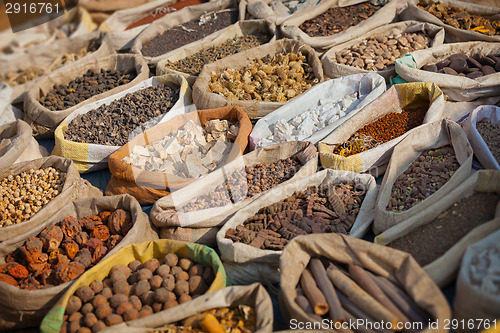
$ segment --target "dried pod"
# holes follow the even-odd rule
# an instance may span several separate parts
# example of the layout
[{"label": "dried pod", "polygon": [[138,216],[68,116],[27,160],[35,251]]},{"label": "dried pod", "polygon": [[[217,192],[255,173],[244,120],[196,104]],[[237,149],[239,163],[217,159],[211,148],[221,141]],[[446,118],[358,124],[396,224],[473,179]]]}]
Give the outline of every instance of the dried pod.
[{"label": "dried pod", "polygon": [[99,213],[99,217],[100,217],[103,223],[107,223],[110,215],[111,215],[111,212],[109,211],[103,211]]},{"label": "dried pod", "polygon": [[77,254],[74,259],[74,262],[80,263],[86,268],[88,268],[92,263],[92,255],[89,249],[85,248],[80,250],[79,250]]},{"label": "dried pod", "polygon": [[75,235],[74,240],[80,247],[83,247],[89,239],[90,238],[87,232],[82,231]]},{"label": "dried pod", "polygon": [[40,233],[39,237],[41,240],[43,244],[43,250],[49,252],[54,250],[58,248],[64,237],[64,236],[63,232],[59,226],[53,225],[51,225],[47,227]]},{"label": "dried pod", "polygon": [[85,247],[85,248],[89,249],[92,252],[94,252],[97,247],[102,246],[104,245],[102,241],[96,238],[91,238],[86,242]]},{"label": "dried pod", "polygon": [[65,240],[62,247],[63,247],[66,254],[69,259],[73,260],[79,250],[79,248],[78,244],[74,241],[70,239],[66,239],[68,240]]},{"label": "dried pod", "polygon": [[100,217],[95,215],[89,215],[84,217],[80,220],[78,222],[81,226],[90,232],[94,230],[97,226],[102,224],[102,221]]},{"label": "dried pod", "polygon": [[76,235],[82,231],[81,227],[77,220],[73,216],[69,216],[65,218],[64,218],[62,222],[61,223],[61,228],[63,232],[65,237],[68,239],[73,239]]},{"label": "dried pod", "polygon": [[61,282],[59,283],[64,283],[72,281],[77,278],[82,274],[83,274],[85,270],[85,266],[80,263],[76,262],[71,262],[67,264],[62,264],[57,266],[55,274],[56,278]]},{"label": "dried pod", "polygon": [[19,264],[15,262],[11,262],[13,263],[8,263],[0,267],[0,273],[2,273],[7,274],[17,279],[23,279],[27,277],[29,273],[25,266]]},{"label": "dried pod", "polygon": [[60,248],[59,248],[52,251],[50,252],[48,258],[48,263],[52,265],[57,265],[58,261],[58,258],[61,253],[65,253],[63,252],[65,251]]},{"label": "dried pod", "polygon": [[131,217],[130,213],[122,209],[115,210],[109,217],[108,221],[108,225],[109,229],[112,234],[117,234],[124,235],[127,233],[124,231],[128,231],[130,227],[131,221]]},{"label": "dried pod", "polygon": [[110,233],[108,227],[105,225],[98,225],[93,229],[91,234],[90,237],[99,239],[100,240],[103,242],[105,242],[109,239],[110,235]]},{"label": "dried pod", "polygon": [[106,245],[107,247],[110,251],[123,239],[123,236],[119,235],[111,235],[107,241]]},{"label": "dried pod", "polygon": [[28,239],[25,244],[26,250],[29,252],[42,252],[43,248],[43,242],[40,238],[36,237],[31,237],[33,238]]},{"label": "dried pod", "polygon": [[95,248],[94,252],[92,255],[92,264],[95,264],[99,262],[106,254],[108,252],[107,247],[102,245]]}]

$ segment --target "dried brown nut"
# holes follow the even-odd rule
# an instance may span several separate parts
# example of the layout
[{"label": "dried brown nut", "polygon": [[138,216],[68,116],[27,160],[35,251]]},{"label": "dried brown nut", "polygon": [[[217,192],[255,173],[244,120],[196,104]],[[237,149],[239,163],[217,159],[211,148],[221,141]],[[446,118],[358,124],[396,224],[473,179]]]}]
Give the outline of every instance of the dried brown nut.
[{"label": "dried brown nut", "polygon": [[124,265],[116,265],[112,267],[110,271],[110,276],[113,276],[113,274],[115,271],[119,271],[123,273],[125,277],[124,281],[125,280],[131,275],[131,269],[128,267]]},{"label": "dried brown nut", "polygon": [[95,314],[91,313],[87,313],[84,317],[83,320],[83,324],[88,328],[92,328],[98,321],[98,319]]},{"label": "dried brown nut", "polygon": [[194,263],[191,259],[187,258],[184,258],[180,259],[178,264],[185,272],[189,272],[189,270],[194,264]]},{"label": "dried brown nut", "polygon": [[94,311],[94,307],[93,307],[92,303],[85,303],[82,307],[80,311],[80,312],[84,315],[88,313],[92,313]]},{"label": "dried brown nut", "polygon": [[177,278],[177,276],[183,272],[184,272],[181,267],[177,266],[173,266],[175,267],[172,267],[171,272],[172,275]]},{"label": "dried brown nut", "polygon": [[82,327],[76,332],[79,333],[90,333],[92,332],[90,328],[86,327]]},{"label": "dried brown nut", "polygon": [[104,287],[100,293],[102,295],[108,299],[112,297],[113,295],[113,293],[111,289],[112,288],[106,287],[105,288]]},{"label": "dried brown nut", "polygon": [[126,281],[127,279],[127,277],[123,271],[117,269],[115,270],[111,270],[110,273],[110,277],[111,281],[113,284],[118,282],[121,281]]},{"label": "dried brown nut", "polygon": [[201,276],[194,276],[189,279],[189,291],[191,295],[203,294],[208,288],[206,284],[203,280]]},{"label": "dried brown nut", "polygon": [[85,303],[91,300],[94,296],[95,295],[93,290],[88,286],[82,286],[75,291],[75,295],[81,299],[82,303]]},{"label": "dried brown nut", "polygon": [[169,292],[167,289],[163,288],[158,288],[155,292],[154,301],[158,303],[165,303],[169,298]]},{"label": "dried brown nut", "polygon": [[93,327],[92,325],[92,332],[95,333],[96,333],[106,328],[106,324],[102,321],[98,321]]},{"label": "dried brown nut", "polygon": [[181,304],[189,301],[193,299],[192,298],[191,296],[187,294],[184,294],[180,296],[178,302],[179,300],[179,304]]},{"label": "dried brown nut", "polygon": [[150,291],[148,291],[140,296],[141,302],[143,305],[147,305],[152,306],[152,305],[154,302],[154,292]]},{"label": "dried brown nut", "polygon": [[131,302],[124,302],[117,307],[115,311],[117,314],[122,315],[127,311],[133,309],[133,304],[132,306]]},{"label": "dried brown nut", "polygon": [[163,277],[162,287],[166,288],[169,291],[173,291],[175,287],[175,278],[173,275],[169,274]]},{"label": "dried brown nut", "polygon": [[160,266],[160,262],[155,258],[153,258],[148,260],[142,264],[142,267],[147,269],[153,272]]},{"label": "dried brown nut", "polygon": [[182,272],[181,272],[175,276],[176,280],[177,281],[182,280],[186,280],[186,282],[190,278],[188,273],[184,271]]},{"label": "dried brown nut", "polygon": [[153,312],[156,313],[162,311],[163,307],[163,304],[161,303],[153,303],[152,306]]},{"label": "dried brown nut", "polygon": [[143,280],[149,280],[152,276],[153,275],[151,270],[144,268],[142,269],[141,269],[137,272],[138,280],[138,281]]},{"label": "dried brown nut", "polygon": [[155,274],[163,277],[170,273],[170,266],[163,264],[156,269]]},{"label": "dried brown nut", "polygon": [[116,308],[122,304],[128,301],[128,297],[124,294],[114,294],[109,300],[109,304],[110,304],[112,308]]},{"label": "dried brown nut", "polygon": [[71,321],[69,324],[68,332],[71,333],[78,333],[78,331],[81,327],[80,322],[80,320],[73,320],[75,321]]},{"label": "dried brown nut", "polygon": [[189,293],[189,282],[184,280],[180,280],[176,282],[175,286],[174,291],[177,296],[181,296],[183,294]]},{"label": "dried brown nut", "polygon": [[112,213],[109,217],[108,221],[108,225],[109,229],[112,234],[119,234],[123,236],[130,230],[132,221],[130,213],[122,209],[118,209]]},{"label": "dried brown nut", "polygon": [[123,322],[123,318],[120,315],[116,314],[111,314],[103,321],[105,322],[107,326],[111,326],[119,324]]},{"label": "dried brown nut", "polygon": [[122,280],[124,281],[119,281],[113,284],[113,290],[114,294],[123,294],[128,296],[130,293],[131,287],[126,280]]},{"label": "dried brown nut", "polygon": [[109,239],[110,235],[110,233],[108,227],[105,225],[98,225],[93,229],[91,234],[90,237],[99,239],[100,240],[103,242],[105,242]]},{"label": "dried brown nut", "polygon": [[129,299],[130,303],[133,305],[134,309],[136,309],[138,312],[142,307],[142,302],[141,302],[139,297],[135,295],[131,295]]},{"label": "dried brown nut", "polygon": [[100,293],[103,289],[104,288],[102,283],[103,282],[99,280],[95,280],[91,282],[90,286],[91,288],[94,292],[96,294]]},{"label": "dried brown nut", "polygon": [[73,295],[68,299],[68,303],[67,303],[65,312],[67,315],[71,315],[76,312],[80,310],[82,306],[82,303],[80,298],[74,295]]},{"label": "dried brown nut", "polygon": [[132,270],[130,271],[135,272],[142,264],[139,260],[135,260],[131,262],[128,265],[128,267]]},{"label": "dried brown nut", "polygon": [[132,293],[137,296],[141,296],[149,291],[150,291],[150,285],[148,281],[146,280],[141,280],[133,286],[133,288]]},{"label": "dried brown nut", "polygon": [[191,277],[197,275],[201,276],[203,273],[204,268],[203,266],[199,264],[196,264],[192,266],[189,271],[189,276]]},{"label": "dried brown nut", "polygon": [[156,289],[160,288],[163,282],[163,278],[162,277],[158,275],[155,275],[149,279],[149,283],[152,290],[156,290]]},{"label": "dried brown nut", "polygon": [[161,263],[169,265],[171,268],[177,265],[178,261],[178,259],[177,255],[173,253],[168,253],[164,258]]},{"label": "dried brown nut", "polygon": [[177,306],[179,303],[177,301],[173,300],[168,300],[168,301],[164,303],[164,307],[163,308],[164,310]]},{"label": "dried brown nut", "polygon": [[126,311],[123,315],[124,322],[125,321],[129,321],[134,320],[139,318],[139,313],[137,309],[133,308]]},{"label": "dried brown nut", "polygon": [[92,300],[92,304],[94,308],[96,308],[100,305],[102,304],[106,304],[108,301],[108,300],[105,296],[98,294],[97,296],[96,294]]},{"label": "dried brown nut", "polygon": [[53,225],[51,225],[47,227],[40,233],[39,237],[43,244],[43,250],[49,252],[54,250],[58,248],[64,237],[64,235],[62,230],[59,226]]},{"label": "dried brown nut", "polygon": [[109,304],[101,304],[100,306],[95,309],[95,314],[97,317],[98,318],[102,320],[103,319],[112,314],[112,309]]},{"label": "dried brown nut", "polygon": [[139,318],[143,318],[149,316],[153,314],[152,308],[150,307],[146,308],[145,305],[139,312]]}]

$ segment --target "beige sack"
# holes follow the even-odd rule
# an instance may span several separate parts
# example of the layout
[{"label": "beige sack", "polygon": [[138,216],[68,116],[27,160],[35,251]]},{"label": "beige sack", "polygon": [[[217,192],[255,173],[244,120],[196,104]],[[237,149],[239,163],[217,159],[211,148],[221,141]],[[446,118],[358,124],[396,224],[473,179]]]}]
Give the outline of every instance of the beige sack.
[{"label": "beige sack", "polygon": [[[115,94],[131,87],[145,80],[149,77],[149,70],[146,63],[141,57],[127,54],[121,54],[104,57],[95,54],[89,56],[70,65],[59,69],[40,79],[26,94],[24,98],[24,120],[32,126],[33,130],[34,136],[38,138],[48,138],[53,137],[55,128],[70,114],[75,110],[85,105]],[[128,83],[94,96],[74,106],[64,110],[52,111],[40,104],[39,99],[51,90],[55,84],[66,84],[77,77],[84,75],[90,69],[98,70],[103,69],[131,70],[135,69],[137,76],[132,81]]]},{"label": "beige sack", "polygon": [[[464,42],[469,41],[492,41],[496,42],[500,41],[500,35],[490,36],[482,33],[469,30],[461,29],[456,28],[450,25],[446,24],[435,16],[423,9],[417,7],[419,0],[407,0],[408,6],[400,15],[400,20],[413,20],[432,23],[444,27],[446,34],[445,42],[448,43]],[[429,2],[438,2],[453,7],[466,9],[472,14],[499,19],[500,8],[489,7],[485,0],[477,1],[481,4],[476,4],[455,0],[441,0],[437,1],[431,0]]]},{"label": "beige sack", "polygon": [[[371,31],[374,29],[391,22],[396,18],[396,10],[397,0],[381,1],[386,4],[379,9],[370,17],[354,26],[350,27],[343,31],[329,36],[311,37],[299,28],[301,24],[322,14],[331,8],[340,7],[345,7],[362,3],[368,1],[352,0],[333,0],[329,1],[324,1],[308,10],[299,12],[291,16],[281,24],[280,29],[284,36],[288,38],[300,40],[320,52],[327,50],[336,45],[346,42]],[[371,3],[376,4],[377,1],[372,0]]]},{"label": "beige sack", "polygon": [[438,85],[451,101],[471,101],[481,97],[500,96],[500,73],[496,73],[488,75],[475,79],[421,70],[422,66],[429,64],[434,64],[456,53],[463,53],[469,56],[484,56],[491,55],[500,56],[500,43],[474,42],[469,42],[465,43],[445,44],[430,49],[415,51],[409,55],[397,60],[395,68],[397,74],[405,80],[409,82],[432,82]]},{"label": "beige sack", "polygon": [[153,224],[158,227],[182,227],[197,228],[222,226],[230,216],[243,207],[256,200],[266,192],[262,192],[250,198],[247,197],[236,203],[184,213],[181,209],[187,204],[212,191],[218,186],[226,184],[228,178],[233,172],[262,163],[271,163],[296,155],[303,164],[297,173],[290,179],[281,184],[287,184],[316,172],[318,160],[316,148],[310,142],[298,142],[294,141],[270,146],[249,153],[242,156],[191,184],[157,201],[153,206],[150,214]]},{"label": "beige sack", "polygon": [[[126,245],[159,238],[152,228],[148,218],[137,201],[129,195],[114,196],[98,197],[81,199],[71,202],[57,210],[54,215],[27,232],[0,244],[0,264],[5,263],[5,257],[10,253],[20,247],[28,238],[36,236],[47,226],[56,224],[70,214],[78,219],[88,215],[95,215],[102,210],[108,210],[125,209],[131,212],[133,226],[124,238],[117,246],[107,253],[103,259],[108,257]],[[68,282],[54,287],[36,290],[25,290],[4,283],[0,284],[0,329],[17,328],[37,326],[49,310],[55,304],[72,282]]]},{"label": "beige sack", "polygon": [[276,24],[278,26],[282,24],[287,19],[293,15],[298,15],[299,12],[302,13],[309,11],[315,6],[319,4],[322,0],[307,0],[299,4],[304,7],[290,14],[290,10],[282,3],[286,1],[280,1],[281,4],[274,0],[240,0],[239,6],[240,12],[247,12],[246,19],[250,19],[254,18],[261,19],[265,19]]},{"label": "beige sack", "polygon": [[[153,22],[136,37],[131,47],[131,52],[140,55],[150,64],[156,64],[161,60],[173,54],[177,50],[173,50],[161,55],[154,57],[146,56],[142,54],[143,45],[157,36],[162,34],[169,29],[183,24],[193,20],[197,19],[204,14],[211,12],[216,12],[229,7],[231,3],[231,0],[219,0],[215,1],[211,1],[200,5],[186,7],[176,12],[167,15]],[[208,41],[221,34],[227,27],[216,32],[201,39],[183,46],[181,48],[190,48]]]},{"label": "beige sack", "polygon": [[276,26],[271,22],[264,20],[252,20],[248,21],[240,21],[224,30],[224,32],[213,39],[193,46],[188,48],[181,48],[171,53],[171,55],[159,61],[156,68],[156,75],[173,74],[178,74],[184,76],[187,80],[190,86],[192,86],[198,76],[178,71],[167,67],[168,63],[174,63],[205,49],[219,45],[234,38],[257,33],[263,34],[267,33],[272,37],[270,41],[271,42],[276,40]]},{"label": "beige sack", "polygon": [[164,227],[159,229],[160,239],[168,239],[188,242],[192,243],[196,243],[208,246],[216,249],[217,244],[216,239],[216,234],[220,229],[219,227],[201,228],[174,227],[173,227]]},{"label": "beige sack", "polygon": [[[417,128],[396,145],[387,169],[383,178],[377,200],[374,219],[373,232],[378,234],[427,209],[434,203],[444,197],[471,175],[473,151],[465,133],[459,124],[446,119],[441,121],[427,124]],[[430,196],[414,206],[410,209],[399,212],[390,211],[386,209],[391,197],[393,186],[398,177],[419,157],[422,152],[431,149],[435,149],[450,144],[453,146],[457,160],[460,166],[455,172],[446,184]]]},{"label": "beige sack", "polygon": [[[335,78],[358,73],[365,73],[374,72],[363,69],[338,63],[334,61],[335,54],[343,51],[354,45],[358,44],[362,41],[372,36],[377,35],[387,36],[391,34],[397,34],[423,32],[430,38],[430,47],[432,47],[443,44],[445,36],[444,29],[433,24],[417,22],[418,21],[406,21],[385,25],[369,32],[357,38],[333,47],[322,56],[322,62],[325,75],[331,78]],[[375,72],[384,77],[388,83],[392,77],[396,77],[395,69],[392,65],[390,68],[381,70]]]},{"label": "beige sack", "polygon": [[347,171],[335,170],[324,170],[314,174],[277,187],[271,190],[240,210],[230,218],[217,234],[217,242],[226,271],[232,283],[241,284],[269,281],[273,283],[279,282],[279,273],[277,268],[282,251],[262,250],[243,243],[235,243],[225,237],[227,230],[241,225],[248,218],[254,216],[262,208],[289,197],[296,191],[301,191],[312,185],[321,186],[355,181],[363,183],[367,192],[355,221],[350,231],[350,236],[358,238],[363,237],[368,230],[373,219],[377,193],[377,186],[374,177],[368,174],[360,174]]},{"label": "beige sack", "polygon": [[44,157],[49,155],[45,148],[39,145],[32,135],[32,130],[28,124],[21,120],[17,120],[9,124],[1,125],[0,128],[0,170],[4,170],[17,163],[28,161]]},{"label": "beige sack", "polygon": [[339,234],[323,234],[317,235],[298,236],[287,245],[280,259],[281,281],[281,288],[279,296],[280,304],[285,305],[281,308],[292,319],[302,322],[315,322],[314,318],[302,310],[294,300],[297,295],[296,288],[302,273],[311,257],[323,257],[346,265],[351,264],[358,265],[376,274],[398,283],[415,302],[426,312],[430,315],[432,321],[439,321],[438,329],[425,328],[419,332],[440,332],[444,333],[448,331],[444,325],[451,319],[451,312],[449,304],[441,291],[425,272],[409,254],[362,240]]},{"label": "beige sack", "polygon": [[215,108],[230,105],[237,105],[244,109],[250,119],[261,118],[285,104],[280,102],[261,102],[257,100],[229,100],[224,97],[217,94],[208,92],[208,85],[211,81],[211,75],[212,71],[219,72],[227,68],[231,68],[237,70],[248,65],[250,61],[268,55],[292,53],[302,52],[307,58],[307,60],[314,72],[315,76],[319,83],[324,81],[323,71],[321,63],[315,51],[310,47],[301,42],[287,39],[281,39],[225,58],[205,66],[204,67],[193,86],[193,100],[198,109]]},{"label": "beige sack", "polygon": [[[419,212],[393,227],[388,229],[374,239],[375,243],[385,245],[396,239],[403,237],[408,233],[421,226],[431,222],[435,219],[445,210],[461,199],[471,195],[475,192],[489,192],[500,193],[500,171],[494,170],[482,170],[475,173],[445,196],[435,202],[428,208]],[[466,249],[469,245],[482,239],[496,230],[500,229],[500,209],[497,205],[497,211],[496,218],[475,228],[464,237],[439,258],[424,267],[429,276],[440,286],[445,286],[454,280],[458,271],[461,259]]]}]

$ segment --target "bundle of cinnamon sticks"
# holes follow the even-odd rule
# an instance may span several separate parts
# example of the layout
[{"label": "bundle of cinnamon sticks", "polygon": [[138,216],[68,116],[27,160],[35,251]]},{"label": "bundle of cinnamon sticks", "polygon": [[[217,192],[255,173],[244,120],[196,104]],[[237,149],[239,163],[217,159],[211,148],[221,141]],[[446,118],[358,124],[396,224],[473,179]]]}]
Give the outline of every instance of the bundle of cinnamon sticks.
[{"label": "bundle of cinnamon sticks", "polygon": [[[341,331],[352,332],[347,327],[354,327],[354,332],[366,333],[400,331],[409,332],[416,332],[424,329],[429,321],[429,317],[404,290],[403,288],[385,277],[379,276],[359,266],[350,264],[345,268],[339,263],[317,258],[312,258],[302,274],[297,289],[297,296],[294,301],[307,313],[316,320],[320,322],[324,319],[328,319],[332,328],[342,327]],[[340,325],[347,321],[356,322],[356,325]],[[380,326],[383,321],[384,325]]]}]

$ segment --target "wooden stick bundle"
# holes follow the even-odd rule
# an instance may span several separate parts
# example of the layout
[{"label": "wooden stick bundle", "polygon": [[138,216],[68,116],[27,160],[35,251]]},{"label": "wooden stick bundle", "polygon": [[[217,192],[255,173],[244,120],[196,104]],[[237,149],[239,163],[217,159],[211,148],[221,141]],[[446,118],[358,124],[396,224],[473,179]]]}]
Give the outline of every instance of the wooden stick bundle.
[{"label": "wooden stick bundle", "polygon": [[310,271],[306,268],[302,274],[300,281],[300,284],[305,295],[313,308],[315,314],[322,316],[328,312],[329,306],[326,299],[324,295],[318,287]]}]

